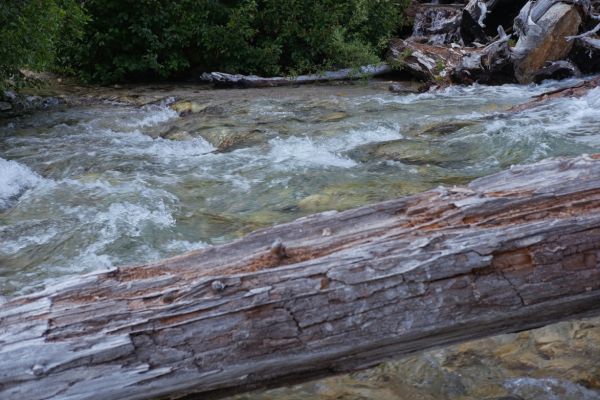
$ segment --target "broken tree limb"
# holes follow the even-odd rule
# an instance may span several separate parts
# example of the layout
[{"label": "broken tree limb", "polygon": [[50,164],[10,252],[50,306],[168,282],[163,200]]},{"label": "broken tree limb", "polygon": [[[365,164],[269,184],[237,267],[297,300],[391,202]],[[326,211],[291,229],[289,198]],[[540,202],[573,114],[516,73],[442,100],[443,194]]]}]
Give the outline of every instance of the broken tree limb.
[{"label": "broken tree limb", "polygon": [[532,328],[563,319],[600,313],[600,156],[583,156],[573,159],[557,159],[519,167],[475,181],[465,188],[437,189],[422,194],[342,212],[323,213],[256,232],[236,242],[145,265],[121,267],[76,278],[39,293],[12,299],[0,306],[0,399],[144,399],[160,397],[206,399],[259,386],[271,386],[365,368],[402,354],[474,338]]},{"label": "broken tree limb", "polygon": [[381,64],[377,65],[372,65],[362,66],[358,68],[350,68],[334,71],[329,71],[318,74],[302,75],[294,77],[263,77],[252,75],[248,75],[230,74],[218,72],[205,73],[201,75],[200,81],[206,83],[211,83],[219,87],[235,87],[252,88],[282,86],[289,86],[303,84],[307,84],[340,80],[348,80],[359,79],[366,76],[369,77],[381,76],[393,72],[392,68],[386,64]]}]

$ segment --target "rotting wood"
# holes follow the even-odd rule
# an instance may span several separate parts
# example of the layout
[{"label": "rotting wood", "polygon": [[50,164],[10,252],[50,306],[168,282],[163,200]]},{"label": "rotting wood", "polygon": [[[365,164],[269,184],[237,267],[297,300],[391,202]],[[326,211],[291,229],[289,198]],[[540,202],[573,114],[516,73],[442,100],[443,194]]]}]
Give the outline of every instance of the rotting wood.
[{"label": "rotting wood", "polygon": [[79,277],[36,294],[12,299],[0,306],[0,399],[145,399],[158,397],[207,399],[260,386],[271,386],[361,369],[410,352],[489,335],[524,330],[559,320],[600,313],[600,155],[544,161],[476,180],[465,188],[439,188],[421,194],[341,212],[326,212],[253,233],[236,242],[149,264],[118,268]]}]

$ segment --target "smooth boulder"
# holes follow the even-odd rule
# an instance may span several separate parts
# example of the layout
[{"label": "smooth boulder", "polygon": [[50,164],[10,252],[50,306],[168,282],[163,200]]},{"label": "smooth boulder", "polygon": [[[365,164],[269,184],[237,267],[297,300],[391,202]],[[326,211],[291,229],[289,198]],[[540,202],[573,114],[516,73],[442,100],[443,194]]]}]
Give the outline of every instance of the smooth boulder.
[{"label": "smooth boulder", "polygon": [[516,78],[521,83],[531,83],[539,70],[545,66],[547,62],[565,59],[572,50],[573,42],[566,39],[567,36],[576,35],[582,22],[582,18],[576,6],[564,3],[556,3],[549,8],[537,22],[530,19],[526,30],[512,50]]}]

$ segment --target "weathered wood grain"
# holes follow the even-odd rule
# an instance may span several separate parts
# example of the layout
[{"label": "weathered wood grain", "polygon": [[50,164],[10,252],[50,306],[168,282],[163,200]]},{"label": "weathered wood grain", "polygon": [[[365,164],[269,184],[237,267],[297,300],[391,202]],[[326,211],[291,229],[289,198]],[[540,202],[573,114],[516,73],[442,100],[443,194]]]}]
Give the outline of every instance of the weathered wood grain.
[{"label": "weathered wood grain", "polygon": [[143,399],[160,397],[205,399],[258,386],[274,385],[365,368],[403,354],[478,337],[536,327],[562,319],[600,313],[600,156],[584,156],[523,166],[475,181],[466,188],[441,188],[418,195],[346,211],[323,213],[253,233],[238,241],[151,264],[119,268],[84,276],[36,294],[12,299],[0,306],[0,399]]},{"label": "weathered wood grain", "polygon": [[333,71],[328,71],[318,74],[301,75],[294,77],[263,77],[252,75],[229,74],[218,72],[204,73],[199,78],[199,82],[211,83],[218,87],[230,87],[255,88],[285,86],[320,83],[345,80],[356,80],[365,77],[376,77],[392,73],[394,71],[389,65],[385,64],[363,66],[356,68],[349,68]]}]

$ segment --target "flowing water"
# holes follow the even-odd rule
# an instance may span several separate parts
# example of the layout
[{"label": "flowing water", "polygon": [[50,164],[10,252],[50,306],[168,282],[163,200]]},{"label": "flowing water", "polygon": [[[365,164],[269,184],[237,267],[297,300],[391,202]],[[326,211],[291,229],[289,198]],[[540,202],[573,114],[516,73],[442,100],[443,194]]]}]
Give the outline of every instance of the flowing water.
[{"label": "flowing water", "polygon": [[[461,184],[519,163],[530,163],[547,157],[600,152],[600,89],[594,89],[582,98],[557,100],[525,112],[506,112],[510,107],[528,101],[533,95],[575,83],[570,81],[537,86],[455,87],[438,92],[400,95],[389,93],[380,83],[236,91],[179,90],[177,98],[184,97],[191,102],[178,104],[163,87],[157,102],[140,107],[108,101],[51,110],[0,122],[0,295],[24,294],[71,275],[122,264],[140,263],[231,240],[257,228],[330,209],[342,209],[422,191],[436,186]],[[528,381],[525,377],[508,382],[504,386],[542,391],[560,385],[562,381]],[[185,107],[189,112],[180,114],[172,108]],[[539,399],[554,399],[553,394],[543,394]],[[289,398],[309,398],[295,392]],[[574,390],[592,390],[577,386]]]}]

